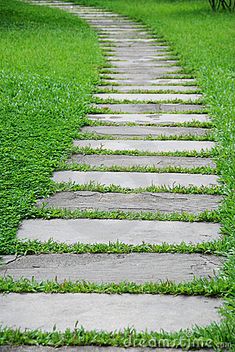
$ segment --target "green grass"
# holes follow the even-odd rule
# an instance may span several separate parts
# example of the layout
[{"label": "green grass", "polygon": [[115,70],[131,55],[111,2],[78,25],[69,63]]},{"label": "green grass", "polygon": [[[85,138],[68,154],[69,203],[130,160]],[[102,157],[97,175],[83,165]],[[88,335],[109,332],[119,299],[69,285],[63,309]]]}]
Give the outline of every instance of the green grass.
[{"label": "green grass", "polygon": [[76,135],[79,127],[85,124],[92,92],[95,84],[99,82],[98,71],[103,62],[96,35],[86,24],[78,18],[59,10],[25,4],[14,0],[2,0],[0,6],[1,23],[0,28],[0,92],[1,104],[0,111],[1,115],[0,128],[1,132],[0,151],[1,155],[0,166],[1,171],[0,226],[1,239],[14,239],[19,222],[26,217],[36,199],[47,194],[51,186],[51,175],[55,167],[71,146],[72,140]]},{"label": "green grass", "polygon": [[116,184],[106,185],[99,183],[95,181],[91,181],[87,183],[81,184],[76,184],[75,182],[71,182],[67,182],[55,183],[54,188],[55,192],[72,191],[87,191],[105,193],[119,193],[126,194],[135,193],[137,194],[149,192],[152,193],[166,193],[189,194],[196,194],[219,195],[223,195],[223,189],[217,185],[207,186],[184,186],[180,185],[170,186],[165,185],[161,186],[157,186],[153,185],[145,187],[138,187],[134,188],[130,187],[122,187]]},{"label": "green grass", "polygon": [[235,342],[234,331],[230,324],[233,318],[230,311],[234,308],[234,304],[231,300],[226,303],[227,312],[227,320],[223,321],[219,324],[213,323],[205,328],[195,327],[190,330],[182,330],[178,332],[168,333],[164,331],[158,332],[153,332],[145,331],[139,332],[134,329],[128,328],[121,331],[108,332],[95,330],[89,331],[75,325],[74,329],[68,329],[64,332],[57,331],[56,327],[50,332],[45,332],[41,330],[27,330],[23,331],[19,329],[5,328],[0,328],[0,344],[23,345],[45,345],[57,347],[64,346],[84,346],[88,345],[99,346],[134,347],[149,347],[182,348],[187,351],[191,346],[192,349],[211,348],[216,351],[234,351]]},{"label": "green grass", "polygon": [[18,293],[33,293],[37,292],[52,293],[95,293],[100,294],[104,293],[109,294],[123,294],[127,293],[132,294],[161,294],[184,295],[192,295],[196,296],[203,295],[209,297],[226,297],[234,294],[235,288],[235,283],[221,277],[214,278],[209,280],[207,279],[194,279],[190,282],[177,284],[170,281],[164,281],[159,283],[149,282],[142,284],[137,284],[133,282],[107,283],[100,284],[83,281],[72,282],[67,280],[60,283],[55,280],[51,280],[38,282],[33,278],[31,280],[23,278],[15,281],[12,277],[8,277],[4,278],[0,278],[0,292],[3,293],[13,292]]},{"label": "green grass", "polygon": [[207,133],[203,135],[196,135],[188,133],[189,134],[176,135],[175,136],[173,132],[172,135],[170,135],[158,134],[160,135],[151,135],[151,134],[143,136],[131,136],[131,137],[123,135],[119,136],[104,134],[99,135],[98,133],[86,132],[82,132],[77,134],[76,139],[83,140],[92,140],[90,139],[99,140],[118,140],[122,139],[133,140],[183,140],[204,141],[214,141],[213,133],[207,129]]},{"label": "green grass", "polygon": [[216,169],[210,166],[204,167],[195,167],[189,168],[177,166],[168,166],[160,168],[153,166],[138,166],[140,165],[126,167],[121,165],[103,166],[93,166],[88,164],[82,163],[79,164],[75,162],[62,161],[57,167],[56,171],[62,171],[60,170],[66,171],[70,170],[75,171],[101,171],[116,172],[114,171],[123,172],[136,172],[169,173],[179,173],[202,174],[216,174]]}]

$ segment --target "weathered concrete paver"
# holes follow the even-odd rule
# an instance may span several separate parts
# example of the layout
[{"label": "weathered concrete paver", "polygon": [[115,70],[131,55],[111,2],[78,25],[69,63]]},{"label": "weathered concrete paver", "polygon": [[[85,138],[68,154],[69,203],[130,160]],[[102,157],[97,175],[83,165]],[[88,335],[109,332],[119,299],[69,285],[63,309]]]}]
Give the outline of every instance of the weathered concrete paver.
[{"label": "weathered concrete paver", "polygon": [[[111,78],[109,74],[109,78],[106,77],[106,78],[102,80],[108,85],[109,84],[111,85],[112,83],[122,85],[142,85],[149,86],[150,84],[154,85],[163,84],[177,84],[177,82],[183,84],[195,83],[195,81],[190,79],[184,78],[164,78],[161,77],[157,78],[139,78],[135,77],[131,79],[132,78],[128,78],[124,79],[115,77]],[[146,56],[149,58],[152,58],[151,54],[150,56]]]},{"label": "weathered concrete paver", "polygon": [[215,163],[209,158],[192,157],[158,156],[143,156],[121,155],[117,155],[93,154],[89,155],[79,154],[73,154],[70,159],[68,159],[67,163],[71,163],[84,164],[94,167],[110,167],[114,166],[125,167],[131,167],[135,166],[146,167],[155,167],[160,169],[166,167],[176,167],[189,168],[191,169],[195,167],[210,167],[215,168]]},{"label": "weathered concrete paver", "polygon": [[116,112],[131,113],[144,113],[165,112],[177,112],[177,111],[181,112],[188,111],[193,112],[203,110],[203,106],[202,105],[192,104],[186,104],[174,103],[176,104],[170,103],[147,103],[135,104],[131,103],[127,104],[124,103],[120,104],[115,104],[101,103],[93,106],[98,108],[105,109],[109,109],[113,111],[114,113]]},{"label": "weathered concrete paver", "polygon": [[140,125],[145,124],[173,124],[198,121],[199,122],[210,122],[208,115],[204,114],[163,114],[159,113],[143,114],[138,113],[136,114],[109,114],[111,113],[106,114],[102,113],[103,114],[90,114],[88,117],[92,120],[104,122],[109,123],[123,124],[130,123],[135,123]]},{"label": "weathered concrete paver", "polygon": [[205,223],[197,222],[193,223],[174,221],[158,221],[124,220],[102,219],[53,219],[49,220],[37,219],[31,220],[24,220],[18,231],[18,239],[25,239],[47,241],[51,239],[57,242],[61,242],[69,244],[73,244],[78,242],[88,244],[98,243],[121,242],[128,244],[135,245],[142,244],[142,242],[153,244],[160,244],[165,243],[174,244],[183,242],[188,243],[197,243],[214,241],[220,239],[220,225],[215,223]]},{"label": "weathered concrete paver", "polygon": [[5,276],[10,276],[17,280],[23,277],[29,279],[33,278],[38,281],[57,280],[58,282],[71,281],[83,281],[99,283],[107,283],[134,282],[140,284],[147,282],[171,281],[177,283],[191,281],[194,277],[203,278],[215,277],[218,273],[218,267],[222,264],[222,260],[218,257],[210,255],[192,254],[144,253],[118,254],[109,254],[105,253],[101,254],[70,254],[47,254],[23,256],[14,260],[14,256],[3,257],[3,264],[0,268],[0,275]]},{"label": "weathered concrete paver", "polygon": [[122,330],[127,327],[134,327],[139,331],[145,330],[152,331],[159,331],[163,329],[167,331],[175,331],[192,327],[196,324],[201,326],[205,326],[213,322],[219,322],[220,318],[218,313],[218,309],[222,304],[220,299],[200,297],[160,295],[135,295],[125,294],[121,295],[93,294],[56,294],[52,295],[40,293],[23,295],[11,293],[9,295],[0,295],[0,303],[1,309],[0,324],[15,327],[34,329],[39,328],[43,330],[52,331],[55,324],[59,331],[65,331],[67,328],[74,329],[76,322],[78,327],[82,325],[85,330],[103,330],[107,331]]},{"label": "weathered concrete paver", "polygon": [[53,174],[53,180],[58,183],[65,182],[71,182],[78,185],[85,184],[102,185],[106,186],[117,185],[124,188],[129,188],[133,189],[138,188],[144,188],[153,186],[177,187],[177,186],[188,187],[193,186],[200,187],[202,186],[207,187],[218,186],[218,176],[214,175],[191,174],[181,173],[159,173],[137,172],[130,172],[86,171],[87,172],[79,171],[58,171]]},{"label": "weathered concrete paver", "polygon": [[168,152],[185,151],[185,152],[194,151],[210,150],[215,146],[215,142],[201,141],[180,141],[168,140],[170,141],[162,140],[133,140],[129,139],[122,140],[118,139],[110,140],[106,139],[96,140],[75,140],[73,145],[81,148],[88,147],[95,149],[117,151],[117,150],[124,151],[133,150],[152,153],[164,152]]},{"label": "weathered concrete paver", "polygon": [[150,136],[154,137],[163,136],[205,136],[209,134],[211,130],[204,128],[200,128],[178,127],[170,127],[142,126],[91,126],[82,128],[81,132],[94,133],[100,135],[104,135],[106,136],[111,135],[115,137],[126,138],[135,137],[139,137],[144,138]]},{"label": "weathered concrete paver", "polygon": [[110,86],[106,85],[108,86],[102,86],[100,87],[101,91],[103,89],[113,91],[111,90],[116,90],[120,92],[125,92],[138,91],[150,91],[148,92],[155,91],[173,91],[177,92],[194,91],[198,90],[198,88],[194,86],[186,86],[166,85],[165,86],[159,85],[148,85],[150,86],[143,85],[135,86],[131,85],[123,86]]},{"label": "weathered concrete paver", "polygon": [[199,99],[203,96],[200,94],[171,94],[165,93],[167,94],[144,94],[134,93],[130,94],[126,93],[98,93],[100,94],[96,94],[93,96],[103,100],[110,99],[121,101],[127,100],[132,101],[168,101],[173,100],[194,101]]},{"label": "weathered concrete paver", "polygon": [[118,193],[103,193],[88,191],[79,191],[67,192],[59,192],[48,198],[39,200],[37,203],[38,208],[43,205],[47,208],[57,208],[72,210],[116,211],[146,213],[144,212],[153,213],[159,212],[168,213],[172,213],[176,212],[180,213],[185,212],[196,214],[208,210],[216,210],[222,200],[221,196],[214,195],[165,193],[132,193],[128,194]]}]

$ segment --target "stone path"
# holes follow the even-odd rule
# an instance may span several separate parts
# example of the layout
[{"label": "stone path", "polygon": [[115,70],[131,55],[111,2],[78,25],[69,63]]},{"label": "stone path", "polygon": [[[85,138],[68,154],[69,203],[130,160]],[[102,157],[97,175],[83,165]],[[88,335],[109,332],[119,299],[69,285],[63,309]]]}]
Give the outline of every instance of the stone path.
[{"label": "stone path", "polygon": [[[80,149],[67,161],[67,165],[84,164],[94,169],[89,171],[58,171],[53,174],[53,181],[83,185],[119,186],[130,189],[128,193],[116,192],[105,193],[87,190],[60,192],[48,198],[38,201],[37,206],[70,210],[105,212],[107,219],[89,219],[84,217],[80,219],[25,220],[19,230],[18,235],[19,239],[37,239],[43,241],[52,240],[69,244],[80,242],[86,244],[117,242],[134,245],[145,243],[154,244],[178,244],[182,243],[195,244],[217,240],[220,236],[220,224],[198,222],[139,220],[112,220],[107,212],[117,212],[127,214],[160,214],[185,213],[194,214],[217,209],[222,196],[205,194],[186,194],[166,192],[166,187],[184,186],[213,187],[218,186],[218,178],[214,175],[191,172],[194,167],[216,167],[210,158],[177,156],[173,152],[199,152],[211,150],[214,146],[208,128],[183,127],[176,124],[187,122],[206,122],[211,121],[204,110],[195,80],[181,73],[177,60],[171,58],[170,49],[160,40],[151,38],[145,27],[126,18],[106,11],[78,5],[40,1],[41,5],[55,6],[85,19],[99,32],[100,44],[106,51],[107,58],[114,67],[109,67],[102,73],[103,81],[100,92],[94,95],[96,102],[93,107],[100,109],[100,113],[88,115],[95,125],[83,128],[82,132],[95,134],[95,139],[74,140],[74,146]],[[105,330],[110,331],[134,326],[137,330],[175,331],[196,325],[205,326],[214,321],[220,321],[218,309],[222,304],[220,299],[192,296],[111,294],[12,294],[0,296],[1,310],[0,324],[15,327],[49,330],[55,325],[62,331],[75,326],[76,321],[87,329]],[[56,277],[59,282],[82,280],[98,283],[105,283],[126,281],[138,283],[170,281],[177,283],[191,281],[195,278],[210,278],[218,274],[223,260],[215,255],[170,253],[88,254],[44,254],[19,257],[5,256],[0,272],[2,276],[12,275],[15,279],[33,277],[39,281],[52,280]],[[161,193],[147,192],[145,187],[163,187]],[[166,168],[178,168],[178,172],[169,172]],[[103,351],[103,349],[87,348],[86,351]],[[50,349],[38,349],[34,351],[50,351]],[[118,171],[112,171],[112,167],[116,167]]]}]

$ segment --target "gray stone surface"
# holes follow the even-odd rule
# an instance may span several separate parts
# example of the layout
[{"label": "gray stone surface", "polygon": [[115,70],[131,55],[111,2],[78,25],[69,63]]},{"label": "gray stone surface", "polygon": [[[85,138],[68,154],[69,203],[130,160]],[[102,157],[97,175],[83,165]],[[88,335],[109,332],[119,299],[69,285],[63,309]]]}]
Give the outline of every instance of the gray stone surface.
[{"label": "gray stone surface", "polygon": [[222,200],[222,196],[213,195],[191,194],[163,193],[151,193],[147,192],[143,193],[132,193],[128,194],[118,193],[105,193],[86,191],[77,191],[73,192],[59,192],[48,198],[38,200],[37,205],[38,207],[45,206],[45,208],[58,208],[72,210],[88,210],[111,211],[136,212],[144,212],[154,213],[158,212],[171,213],[176,212],[180,213],[185,212],[197,214],[206,210],[216,210]]},{"label": "gray stone surface", "polygon": [[121,101],[125,100],[134,101],[165,101],[176,100],[176,99],[184,101],[193,101],[198,100],[203,96],[200,94],[186,94],[176,93],[178,94],[170,93],[152,94],[148,93],[148,94],[133,93],[127,94],[129,93],[98,93],[93,96],[103,100],[112,99]]},{"label": "gray stone surface", "polygon": [[120,124],[130,123],[145,124],[155,124],[159,125],[164,124],[173,124],[185,122],[192,122],[196,121],[201,122],[206,122],[210,121],[209,115],[203,114],[160,114],[162,113],[154,114],[118,114],[112,113],[114,114],[99,114],[87,115],[92,120],[99,120],[103,122],[108,122]]},{"label": "gray stone surface", "polygon": [[100,104],[94,105],[99,108],[109,109],[114,112],[133,113],[147,113],[162,112],[193,111],[198,111],[203,109],[204,107],[202,105],[192,104],[183,104],[177,103],[173,104],[167,103],[157,104],[146,104],[142,103],[144,104]]},{"label": "gray stone surface", "polygon": [[120,155],[113,155],[93,154],[89,155],[79,154],[73,154],[67,163],[73,163],[86,164],[92,166],[101,166],[108,167],[117,166],[121,167],[142,166],[153,166],[157,168],[162,168],[171,166],[180,167],[191,168],[195,167],[208,166],[215,168],[215,164],[212,160],[208,158],[192,157],[181,157],[159,156],[142,156]]},{"label": "gray stone surface", "polygon": [[[187,83],[192,83],[186,81],[186,77],[185,79],[169,78],[161,78],[161,77],[153,79],[149,78],[145,79],[136,77],[134,78],[130,78],[124,79],[118,78],[112,77],[114,78],[109,77],[108,79],[103,79],[103,82],[108,85],[109,84],[113,84],[111,83],[122,85],[146,85],[144,86],[163,84],[177,84],[178,81],[179,83],[179,85],[181,80],[186,82],[182,82],[182,84]],[[192,81],[193,84],[195,81]]]},{"label": "gray stone surface", "polygon": [[121,187],[130,189],[145,188],[153,186],[166,187],[172,188],[178,186],[188,187],[192,186],[201,187],[212,187],[218,185],[218,176],[214,175],[189,174],[183,173],[158,173],[136,172],[121,172],[85,171],[87,172],[79,171],[72,171],[58,171],[53,173],[53,181],[60,183],[64,183],[71,182],[78,185],[87,184],[110,186],[113,185],[117,185]]},{"label": "gray stone surface", "polygon": [[[170,79],[170,73],[174,71],[173,70],[171,71],[168,70],[164,72],[162,69],[162,72],[154,70],[154,72],[151,72],[150,70],[145,73],[135,72],[135,71],[127,73],[123,72],[124,73],[116,73],[108,72],[104,74],[101,75],[101,78],[106,78],[108,75],[109,79],[116,80],[124,80],[122,81],[128,80],[133,82],[134,85],[135,83],[136,82],[140,82],[145,80],[149,82],[149,81],[158,79],[163,78],[167,75]],[[175,72],[174,75],[176,74]]]},{"label": "gray stone surface", "polygon": [[199,152],[199,151],[204,150],[209,150],[215,146],[215,142],[199,141],[189,141],[161,140],[119,140],[121,139],[113,140],[102,139],[100,140],[74,140],[74,146],[81,147],[89,147],[95,149],[110,150],[114,151],[118,150],[122,151],[135,150],[146,152],[166,152],[187,151],[191,151],[195,150]]},{"label": "gray stone surface", "polygon": [[125,79],[127,75],[136,75],[140,76],[142,75],[146,76],[148,75],[152,76],[153,79],[156,74],[169,73],[171,73],[176,72],[181,70],[181,68],[180,67],[168,66],[158,66],[152,65],[152,67],[145,67],[145,64],[142,65],[126,67],[120,67],[106,68],[105,71],[107,71],[108,76],[109,74],[114,75],[112,74],[123,75]]},{"label": "gray stone surface", "polygon": [[186,136],[190,135],[195,136],[204,136],[210,133],[210,130],[205,128],[199,128],[177,127],[166,127],[144,126],[92,126],[88,127],[84,127],[81,132],[94,133],[101,135],[109,136],[111,135],[116,137],[125,138],[142,137],[142,138],[150,136],[155,137],[164,135],[165,136]]},{"label": "gray stone surface", "polygon": [[159,331],[163,329],[167,331],[177,331],[181,329],[191,328],[196,325],[201,326],[205,326],[213,322],[220,322],[220,318],[218,310],[222,305],[222,301],[219,299],[201,297],[157,295],[132,295],[128,294],[120,295],[96,294],[45,294],[41,293],[25,294],[10,293],[10,294],[0,296],[1,313],[0,320],[1,325],[17,328],[26,329],[40,329],[46,331],[52,331],[55,324],[58,330],[64,331],[68,328],[75,329],[75,323],[77,327],[83,326],[85,330],[103,330],[107,331],[122,330],[127,327],[134,327],[139,331],[147,330],[150,331]]},{"label": "gray stone surface", "polygon": [[196,86],[181,86],[167,85],[163,86],[159,85],[153,86],[155,85],[145,86],[147,85],[132,86],[134,85],[126,86],[110,86],[106,85],[108,86],[101,86],[100,89],[109,89],[110,91],[115,90],[119,91],[120,92],[128,92],[141,90],[146,91],[171,91],[183,92],[188,91],[194,91],[198,89]]},{"label": "gray stone surface", "polygon": [[92,254],[88,253],[84,254],[61,253],[59,254],[51,254],[31,255],[19,257],[14,260],[14,256],[3,257],[4,264],[0,266],[0,275],[4,277],[10,276],[17,280],[23,277],[30,280],[33,278],[38,282],[56,279],[57,282],[72,281],[82,281],[98,283],[107,283],[134,282],[140,284],[147,282],[160,282],[169,281],[177,283],[192,281],[195,277],[200,278],[210,278],[218,275],[220,266],[222,265],[222,259],[218,257],[210,255],[192,254],[152,253],[109,254],[105,253],[101,254]]},{"label": "gray stone surface", "polygon": [[149,60],[147,61],[143,59],[138,59],[132,60],[134,59],[128,59],[120,61],[120,60],[117,61],[113,60],[109,60],[110,63],[115,67],[122,67],[126,68],[133,67],[143,67],[143,69],[146,67],[159,67],[168,66],[174,64],[175,64],[179,61],[173,60],[164,60],[159,57],[159,59],[157,60]]},{"label": "gray stone surface", "polygon": [[57,242],[72,244],[79,242],[88,244],[116,242],[118,241],[128,244],[140,244],[143,242],[152,244],[173,243],[179,243],[183,242],[190,243],[197,243],[214,241],[220,239],[220,225],[215,223],[192,223],[173,221],[152,221],[130,220],[94,219],[52,219],[50,220],[36,219],[24,220],[19,229],[17,235],[19,239],[24,239],[46,241],[52,239]]},{"label": "gray stone surface", "polygon": [[[118,44],[121,43],[121,45],[128,43],[126,44],[130,45],[128,44],[143,43],[153,43],[157,45],[158,45],[157,40],[153,38],[120,38],[116,38],[112,36],[112,37],[107,40],[114,43],[117,43],[117,47],[118,46],[119,46]],[[165,45],[164,48],[167,48]]]}]

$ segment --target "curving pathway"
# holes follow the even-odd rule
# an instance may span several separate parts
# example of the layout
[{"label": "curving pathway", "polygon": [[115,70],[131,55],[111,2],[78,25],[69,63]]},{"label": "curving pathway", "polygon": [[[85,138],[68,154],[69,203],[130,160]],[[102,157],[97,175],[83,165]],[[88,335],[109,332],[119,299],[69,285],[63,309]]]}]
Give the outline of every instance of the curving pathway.
[{"label": "curving pathway", "polygon": [[[40,1],[42,5],[55,6],[83,18],[98,31],[101,45],[111,66],[103,69],[101,91],[94,95],[95,100],[89,118],[94,124],[82,130],[95,138],[73,141],[78,151],[68,162],[68,170],[55,172],[53,178],[57,182],[111,186],[114,190],[107,193],[89,190],[59,192],[47,199],[39,200],[37,206],[46,203],[46,207],[82,211],[108,212],[130,214],[140,214],[138,220],[115,220],[106,213],[106,219],[89,219],[84,215],[82,219],[25,220],[19,230],[18,237],[46,241],[52,238],[56,241],[71,244],[79,242],[88,244],[97,243],[121,242],[135,245],[145,242],[151,244],[196,244],[220,239],[220,224],[197,222],[144,220],[146,214],[158,214],[187,213],[196,215],[202,212],[217,209],[221,200],[220,196],[211,194],[177,193],[168,192],[169,188],[200,187],[215,188],[219,183],[216,175],[198,173],[197,169],[208,167],[212,169],[216,167],[210,158],[202,157],[214,147],[209,128],[188,126],[181,123],[209,122],[210,118],[205,112],[195,80],[182,73],[182,69],[164,42],[151,36],[143,25],[138,24],[125,17],[102,10],[78,5]],[[175,331],[196,325],[205,326],[214,321],[220,322],[218,308],[223,304],[219,299],[196,296],[151,295],[147,294],[138,295],[77,294],[12,294],[1,296],[1,311],[0,324],[24,328],[51,330],[55,324],[61,330],[74,327],[76,321],[86,329],[114,331],[130,326],[138,330]],[[191,281],[194,277],[207,278],[216,276],[223,260],[216,256],[201,254],[140,253],[114,254],[52,254],[14,258],[9,256],[5,258],[5,265],[0,270],[3,275],[10,275],[17,279],[23,276],[30,279],[33,275],[37,281],[57,278],[60,283],[66,280],[83,280],[98,283],[129,281],[137,283],[169,281],[177,283]],[[77,171],[71,168],[79,164],[85,164],[91,168],[88,172]],[[195,157],[196,152],[203,155]]]}]

